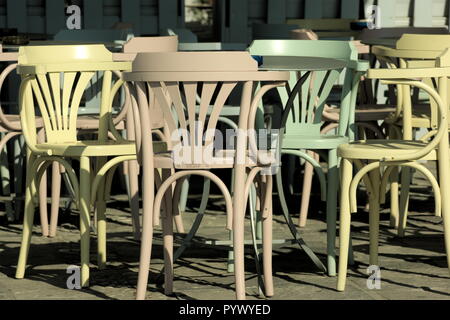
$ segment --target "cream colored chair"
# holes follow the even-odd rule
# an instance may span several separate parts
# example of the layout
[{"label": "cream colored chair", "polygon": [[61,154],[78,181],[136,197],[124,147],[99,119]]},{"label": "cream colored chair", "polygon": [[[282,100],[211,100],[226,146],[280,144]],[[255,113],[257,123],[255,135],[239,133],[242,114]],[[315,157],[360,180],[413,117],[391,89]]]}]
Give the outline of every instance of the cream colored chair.
[{"label": "cream colored chair", "polygon": [[[448,116],[448,100],[450,69],[450,52],[448,48],[437,60],[436,67],[387,70],[388,69],[372,69],[368,71],[368,78],[379,79],[388,84],[417,87],[426,92],[435,103],[438,113],[436,133],[429,141],[414,141],[410,139],[357,141],[352,143],[341,145],[338,149],[338,155],[342,157],[341,190],[339,264],[337,290],[341,291],[345,289],[348,253],[350,236],[351,213],[357,211],[356,192],[359,182],[363,179],[369,194],[370,208],[369,217],[370,251],[370,265],[380,265],[378,260],[379,212],[380,205],[385,199],[385,189],[392,170],[396,167],[414,168],[421,173],[430,181],[435,193],[435,203],[437,215],[442,211],[445,245],[447,253],[447,260],[450,271],[450,196],[450,188]],[[433,175],[419,160],[437,160],[439,171],[439,183]],[[357,169],[357,174],[353,174],[353,163]],[[435,79],[431,83],[424,79]]]},{"label": "cream colored chair", "polygon": [[[102,269],[106,262],[106,200],[112,179],[111,169],[121,162],[136,159],[136,147],[135,142],[124,140],[116,130],[112,118],[112,100],[124,82],[120,80],[112,84],[112,72],[131,69],[131,62],[114,62],[111,52],[101,45],[77,45],[75,46],[29,46],[20,48],[17,71],[22,77],[19,96],[21,123],[27,147],[27,157],[25,211],[21,248],[15,278],[23,278],[32,234],[36,187],[43,173],[51,163],[56,162],[65,167],[75,191],[80,215],[81,259],[81,284],[84,288],[89,285],[89,258],[90,222],[91,204],[96,203],[97,215],[98,265]],[[98,72],[104,72],[102,87],[97,140],[79,140],[77,136],[77,126],[78,110],[82,97],[92,78]],[[35,101],[42,115],[45,131],[45,140],[38,143],[36,131]],[[80,172],[78,177],[69,162],[70,159],[80,160]],[[97,160],[95,170],[91,169],[93,159]],[[115,140],[108,139],[108,132],[112,133]]]}]

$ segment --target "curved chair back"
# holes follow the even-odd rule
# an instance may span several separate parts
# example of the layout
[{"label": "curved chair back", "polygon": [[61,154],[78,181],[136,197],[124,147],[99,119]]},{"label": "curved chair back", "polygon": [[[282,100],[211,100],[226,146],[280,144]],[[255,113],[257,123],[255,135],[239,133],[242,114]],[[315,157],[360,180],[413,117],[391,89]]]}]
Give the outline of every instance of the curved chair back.
[{"label": "curved chair back", "polygon": [[[339,127],[339,133],[346,135],[348,127],[352,111],[356,102],[356,96],[361,74],[357,75],[355,72],[358,64],[358,52],[352,43],[347,41],[339,41],[319,40],[315,41],[305,40],[255,40],[248,49],[252,55],[269,56],[304,56],[330,58],[347,61],[347,66],[341,98],[341,113]],[[288,102],[289,90],[293,90],[298,78],[305,76],[304,83],[301,91],[299,91],[288,116],[284,116],[285,121],[282,125],[286,128],[286,135],[292,134],[297,135],[320,136],[320,129],[322,125],[322,115],[328,95],[336,82],[342,70],[335,70],[331,71],[312,71],[309,77],[306,72],[292,72],[288,90],[280,87],[278,90],[283,106]]]},{"label": "curved chair back", "polygon": [[98,110],[100,121],[98,139],[102,141],[107,140],[108,130],[111,123],[111,101],[123,82],[119,81],[112,86],[112,71],[127,70],[131,68],[131,62],[113,62],[112,53],[101,45],[80,45],[78,46],[35,46],[21,47],[19,51],[18,65],[17,70],[22,77],[20,92],[20,107],[21,121],[25,138],[30,149],[35,147],[36,141],[35,114],[34,103],[37,102],[44,124],[47,142],[52,143],[77,141],[77,123],[78,111],[82,97],[91,80],[97,72],[103,72],[100,108]]},{"label": "curved chair back", "polygon": [[[10,62],[10,64],[4,68],[0,74],[0,92],[8,76],[12,71],[16,69],[18,56],[17,52],[3,52],[2,46],[0,44],[0,62]],[[21,126],[15,122],[11,122],[3,111],[4,103],[0,103],[0,125],[1,129],[12,130],[21,130]],[[17,104],[17,101],[13,102]]]},{"label": "curved chair back", "polygon": [[[250,103],[253,81],[287,81],[287,73],[259,72],[257,62],[246,52],[168,52],[166,53],[139,53],[133,63],[133,72],[124,73],[124,78],[128,81],[139,81],[138,86],[141,96],[145,96],[146,86],[138,79],[144,79],[154,93],[163,113],[171,138],[173,149],[184,164],[203,163],[214,158],[214,144],[216,136],[216,129],[220,113],[227,99],[239,83],[244,83],[243,96],[239,121],[240,127],[245,130],[249,121]],[[139,109],[147,102],[139,99]],[[149,123],[152,114],[148,120],[141,117],[141,122]],[[199,90],[200,102],[195,99]],[[148,136],[143,132],[143,137]],[[181,166],[179,161],[176,166]],[[201,155],[200,159],[195,157]]]},{"label": "curved chair back", "polygon": [[[443,35],[443,34],[436,35],[430,34],[404,34],[397,42],[396,49],[389,48],[381,46],[374,46],[372,49],[373,54],[381,61],[386,61],[388,68],[430,68],[435,66],[439,57],[446,48],[450,47],[450,34]],[[398,106],[396,116],[398,117],[405,111],[411,114],[411,104],[419,99],[419,92],[417,89],[411,101],[410,86],[397,85],[397,104]],[[438,117],[436,101],[427,95],[431,109],[431,127],[435,129],[438,125]],[[425,77],[422,81],[432,87],[435,86],[435,80]],[[409,120],[404,125],[404,127],[410,127]]]},{"label": "curved chair back", "polygon": [[[123,53],[133,53],[137,54],[140,53],[163,52],[178,52],[178,36],[173,36],[144,37],[135,37],[126,42],[123,47]],[[150,94],[150,88],[147,88],[148,96],[149,113],[152,115],[151,119],[151,125],[153,129],[159,129],[164,127],[164,119],[162,111],[153,94]]]}]

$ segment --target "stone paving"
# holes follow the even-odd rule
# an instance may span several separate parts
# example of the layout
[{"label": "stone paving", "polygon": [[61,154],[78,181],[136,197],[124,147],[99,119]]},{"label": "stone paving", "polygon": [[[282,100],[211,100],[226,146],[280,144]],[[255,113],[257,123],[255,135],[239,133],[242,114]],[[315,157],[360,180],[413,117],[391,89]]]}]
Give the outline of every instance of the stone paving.
[{"label": "stone paving", "polygon": [[[450,280],[446,262],[441,219],[433,215],[434,204],[431,189],[423,183],[414,187],[410,205],[412,211],[409,217],[406,236],[400,239],[389,225],[389,215],[386,207],[382,212],[380,243],[381,288],[371,290],[367,288],[368,246],[368,214],[364,210],[364,198],[359,202],[360,211],[352,217],[352,224],[355,264],[349,271],[346,291],[342,293],[335,291],[336,278],[327,276],[320,272],[297,246],[290,244],[274,248],[273,264],[275,295],[272,299],[313,299],[317,300],[356,299],[378,300],[383,299],[450,299]],[[108,267],[104,270],[98,270],[95,265],[96,256],[95,252],[96,240],[93,234],[91,240],[91,285],[89,289],[67,290],[66,283],[68,276],[66,267],[79,264],[79,251],[78,216],[75,210],[69,213],[60,213],[60,224],[56,238],[41,238],[39,225],[35,226],[25,279],[17,280],[14,276],[20,242],[21,224],[7,224],[4,217],[0,217],[0,299],[134,299],[139,255],[139,244],[132,239],[130,214],[125,196],[116,196],[108,205]],[[234,299],[234,276],[227,272],[227,252],[216,248],[196,246],[188,249],[175,265],[175,294],[170,297],[165,296],[158,275],[163,265],[160,229],[156,229],[155,240],[147,298],[156,300],[185,299]],[[325,251],[326,247],[324,213],[324,204],[317,200],[317,195],[313,195],[308,224],[301,231],[305,240],[322,260],[326,261]],[[198,233],[198,239],[227,239],[222,198],[211,195],[211,205]],[[265,299],[258,294],[255,264],[249,249],[246,259],[247,294],[249,299]],[[289,238],[289,233],[281,215],[274,215],[274,237],[278,239]],[[182,216],[187,228],[192,221],[194,214],[187,212]],[[189,210],[194,210],[199,201],[194,196],[189,203]],[[291,198],[291,205],[298,207],[299,196]],[[274,212],[281,212],[276,197],[274,197]],[[246,230],[250,230],[247,220]]]}]

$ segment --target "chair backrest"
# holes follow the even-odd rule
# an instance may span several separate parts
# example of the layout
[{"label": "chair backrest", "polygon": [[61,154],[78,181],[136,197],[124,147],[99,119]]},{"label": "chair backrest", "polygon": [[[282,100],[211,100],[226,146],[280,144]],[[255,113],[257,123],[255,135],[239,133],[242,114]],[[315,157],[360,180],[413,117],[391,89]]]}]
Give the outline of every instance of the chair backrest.
[{"label": "chair backrest", "polygon": [[[241,114],[240,123],[248,123],[253,81],[287,80],[287,74],[281,73],[259,72],[257,62],[246,52],[169,52],[167,53],[139,53],[133,63],[133,72],[124,74],[125,80],[131,80],[134,73],[141,75],[146,74],[147,83],[155,95],[158,102],[161,107],[171,138],[173,149],[178,160],[176,165],[184,164],[203,163],[214,158],[214,146],[219,115],[228,97],[238,84],[244,82],[243,96],[249,99],[241,105]],[[139,102],[140,109],[147,103],[142,98]],[[144,84],[138,83],[140,90],[148,90]],[[198,107],[196,99],[198,90],[201,98]],[[277,79],[272,74],[283,74],[284,78]],[[141,123],[151,121],[141,118]],[[196,157],[201,154],[201,159]]]},{"label": "chair backrest", "polygon": [[78,111],[82,97],[91,80],[97,72],[103,72],[102,86],[99,112],[100,120],[98,136],[98,140],[106,140],[111,117],[111,100],[120,87],[121,81],[112,86],[112,71],[128,70],[132,68],[130,62],[113,62],[113,54],[102,45],[79,45],[77,46],[29,46],[20,48],[17,69],[22,78],[20,93],[20,110],[22,126],[27,143],[32,148],[36,142],[35,113],[34,105],[36,101],[43,120],[47,142],[53,143],[64,142],[77,142],[77,123]]},{"label": "chair backrest", "polygon": [[[300,91],[298,91],[295,99],[289,114],[282,125],[286,128],[285,135],[297,134],[320,135],[320,129],[322,125],[322,115],[328,95],[329,95],[333,86],[337,81],[342,70],[334,70],[330,71],[315,71],[310,73],[302,72],[291,72],[291,78],[289,81],[289,88],[278,88],[278,92],[282,103],[285,107],[289,98],[289,91],[295,87],[297,80],[306,77]],[[307,40],[255,40],[248,49],[252,55],[269,56],[302,56],[319,57],[337,59],[347,61],[349,66],[352,62],[358,62],[358,52],[351,42],[320,40],[315,41]],[[339,131],[343,133],[347,131],[349,113],[354,106],[350,106],[350,100],[343,101],[349,92],[346,91],[353,89],[352,81],[357,81],[354,77],[353,71],[347,68],[341,98],[341,109],[340,126]]]},{"label": "chair backrest", "polygon": [[[123,49],[123,53],[135,53],[168,52],[177,52],[178,48],[178,38],[175,34],[175,36],[142,37],[134,37],[124,44]],[[150,94],[150,88],[147,88],[148,96],[149,111],[152,116],[150,120],[152,128],[157,129],[164,127],[164,119],[162,111],[153,94]]]},{"label": "chair backrest", "polygon": [[294,29],[290,31],[291,39],[302,40],[318,40],[319,38],[318,36],[313,30],[309,29]]},{"label": "chair backrest", "polygon": [[259,39],[290,39],[290,34],[291,30],[298,28],[294,25],[282,24],[256,24],[256,23],[252,25],[252,32],[254,40]]},{"label": "chair backrest", "polygon": [[426,27],[397,27],[395,28],[368,29],[363,29],[357,38],[363,41],[365,40],[377,38],[399,38],[405,34],[448,34],[448,28]]},{"label": "chair backrest", "polygon": [[179,42],[188,43],[193,43],[198,42],[198,38],[197,35],[190,30],[185,28],[169,28],[165,29],[161,29],[160,31],[160,35],[163,36],[173,36],[177,35],[179,40]]},{"label": "chair backrest", "polygon": [[178,36],[169,36],[147,37],[135,37],[127,41],[123,46],[123,52],[126,53],[152,52],[174,52],[178,51]]},{"label": "chair backrest", "polygon": [[[132,37],[132,31],[128,29],[127,30],[119,29],[78,29],[70,30],[64,29],[55,34],[54,40],[68,42],[76,42],[89,44],[90,43],[113,43],[118,41],[121,42],[128,40]],[[85,100],[78,111],[83,114],[96,114],[98,111],[98,107],[100,103],[100,93],[103,74],[99,71],[92,79],[84,97]]]},{"label": "chair backrest", "polygon": [[[377,57],[377,59],[387,62],[388,67],[393,68],[431,68],[435,66],[439,57],[446,48],[450,47],[450,34],[441,34],[437,35],[429,34],[405,34],[396,42],[396,49],[380,47],[373,47],[372,51]],[[397,117],[402,112],[406,101],[411,101],[411,95],[404,90],[408,90],[408,86],[398,86],[397,101],[398,106]],[[437,104],[434,100],[430,98],[431,112],[431,127],[436,128],[438,124]],[[423,78],[424,83],[432,86],[434,80],[430,78]],[[418,88],[413,97],[412,103],[417,101],[419,94]]]}]

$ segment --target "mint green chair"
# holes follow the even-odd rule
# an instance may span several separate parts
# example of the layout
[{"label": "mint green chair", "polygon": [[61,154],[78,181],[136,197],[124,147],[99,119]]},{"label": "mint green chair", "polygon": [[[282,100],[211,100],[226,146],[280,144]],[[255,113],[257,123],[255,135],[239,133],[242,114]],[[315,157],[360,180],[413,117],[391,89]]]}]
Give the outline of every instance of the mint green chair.
[{"label": "mint green chair", "polygon": [[[369,67],[368,62],[358,61],[358,51],[351,42],[344,41],[276,40],[255,40],[248,49],[252,55],[267,56],[304,56],[330,58],[347,61],[341,99],[339,121],[336,134],[322,134],[324,124],[322,115],[327,98],[333,86],[340,76],[340,70],[312,72],[310,76],[291,71],[291,79],[287,88],[277,88],[283,105],[288,107],[283,114],[281,126],[284,130],[284,134],[281,138],[281,153],[296,156],[305,160],[313,165],[321,180],[322,190],[326,188],[327,216],[327,269],[330,276],[336,276],[335,246],[336,232],[336,219],[339,173],[339,163],[337,155],[337,147],[342,144],[355,138],[354,112],[358,88],[361,77]],[[284,214],[289,224],[291,220],[284,195],[281,169],[277,174],[277,185],[278,193]],[[326,187],[324,174],[319,162],[308,154],[306,150],[313,150],[321,154],[327,159],[328,169]],[[295,100],[288,101],[290,91],[298,90]],[[298,78],[305,77],[301,88],[295,88]]]}]

